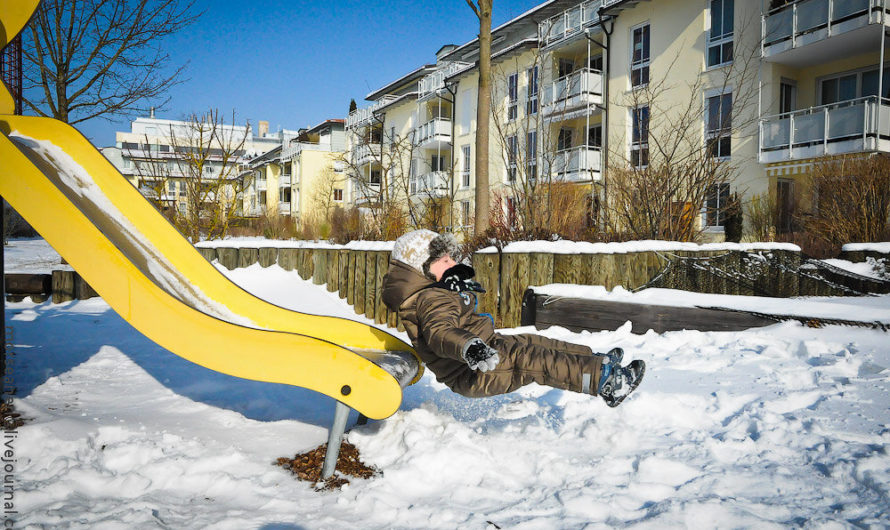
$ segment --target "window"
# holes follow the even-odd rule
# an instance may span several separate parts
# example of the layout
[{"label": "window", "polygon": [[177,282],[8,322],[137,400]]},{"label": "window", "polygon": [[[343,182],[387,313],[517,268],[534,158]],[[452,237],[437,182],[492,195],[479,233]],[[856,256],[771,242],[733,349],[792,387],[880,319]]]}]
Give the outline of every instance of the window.
[{"label": "window", "polygon": [[648,140],[649,118],[649,106],[642,106],[631,110],[632,116],[632,120],[631,148],[630,155],[631,165],[636,168],[642,168],[648,166],[649,161]]},{"label": "window", "polygon": [[122,149],[132,150],[139,149],[139,144],[137,143],[127,142],[123,142],[122,145]]},{"label": "window", "polygon": [[513,120],[517,118],[518,82],[518,73],[513,73],[508,78],[508,113],[507,120]]},{"label": "window", "polygon": [[470,186],[470,174],[471,162],[470,158],[471,154],[471,149],[470,145],[463,145],[462,148],[462,187],[466,188]]},{"label": "window", "polygon": [[711,26],[708,35],[708,45],[707,66],[711,67],[723,65],[732,61],[733,57],[734,2],[734,0],[710,0],[710,18]]},{"label": "window", "polygon": [[706,146],[709,156],[717,158],[730,158],[731,146],[731,120],[732,98],[731,92],[707,97]]},{"label": "window", "polygon": [[336,201],[343,201],[343,189],[336,189],[336,187],[333,191],[333,200]]},{"label": "window", "polygon": [[441,171],[447,171],[446,162],[446,157],[438,155],[432,155],[430,162],[430,168],[432,172]]},{"label": "window", "polygon": [[721,228],[725,226],[726,216],[726,205],[728,201],[730,192],[730,188],[728,183],[718,183],[710,186],[707,193],[705,209],[703,211],[704,225],[711,228]]},{"label": "window", "polygon": [[565,128],[561,128],[558,134],[557,139],[557,151],[562,151],[568,149],[572,147],[573,133],[572,129]]},{"label": "window", "polygon": [[588,147],[602,148],[602,125],[596,125],[592,126],[588,129],[588,136],[587,143]]},{"label": "window", "polygon": [[279,202],[284,203],[291,203],[291,188],[281,188],[279,191]]},{"label": "window", "polygon": [[123,161],[123,167],[126,169],[128,169],[132,168],[132,160],[128,158],[124,158]]},{"label": "window", "polygon": [[776,197],[777,197],[776,204],[778,210],[776,231],[779,233],[788,233],[793,231],[793,217],[795,213],[794,192],[793,180],[779,179],[777,180]]},{"label": "window", "polygon": [[467,227],[471,225],[470,208],[470,201],[461,201],[461,221],[463,226]]},{"label": "window", "polygon": [[379,185],[381,182],[381,170],[377,169],[372,169],[369,176],[370,178],[370,183],[373,184]]},{"label": "window", "polygon": [[[821,80],[820,86],[821,92],[821,104],[826,105],[855,99],[861,97],[874,96],[878,94],[878,68],[839,75]],[[883,98],[890,97],[890,70],[885,69],[883,76]]]},{"label": "window", "polygon": [[632,51],[631,74],[631,86],[636,87],[643,86],[649,83],[650,42],[650,27],[648,23],[632,29]]},{"label": "window", "polygon": [[602,72],[603,68],[603,54],[590,57],[588,63],[591,70],[598,72]]},{"label": "window", "polygon": [[510,182],[515,182],[516,178],[516,166],[518,151],[518,146],[517,137],[514,135],[506,138],[507,156],[507,180]]},{"label": "window", "polygon": [[532,181],[537,178],[537,131],[531,131],[527,133],[526,159],[527,173],[527,180]]},{"label": "window", "polygon": [[782,114],[788,113],[794,111],[796,106],[796,101],[797,85],[792,81],[783,79],[780,84],[780,91],[779,112]]},{"label": "window", "polygon": [[561,78],[566,76],[570,74],[574,71],[574,60],[569,58],[560,58],[558,61],[558,67],[557,78]]},{"label": "window", "polygon": [[537,113],[538,109],[538,67],[535,66],[527,70],[528,86],[528,97],[526,107],[526,115],[533,115]]},{"label": "window", "polygon": [[168,193],[173,194],[175,194],[176,190],[176,186],[175,181],[169,181],[168,184]]}]

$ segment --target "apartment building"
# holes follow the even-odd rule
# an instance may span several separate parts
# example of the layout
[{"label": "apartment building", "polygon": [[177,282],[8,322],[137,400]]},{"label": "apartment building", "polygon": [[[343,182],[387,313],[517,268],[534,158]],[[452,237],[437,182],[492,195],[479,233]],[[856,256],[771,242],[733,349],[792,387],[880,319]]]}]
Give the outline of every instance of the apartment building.
[{"label": "apartment building", "polygon": [[150,116],[137,118],[131,122],[130,131],[117,131],[115,147],[104,148],[102,152],[143,195],[158,202],[162,209],[174,209],[185,214],[188,203],[186,197],[189,179],[194,179],[195,163],[189,161],[197,151],[204,150],[201,163],[203,175],[208,182],[222,178],[233,183],[221,190],[231,200],[240,200],[238,193],[241,187],[238,178],[251,159],[281,145],[282,141],[296,136],[297,132],[284,130],[269,134],[268,122],[260,121],[256,135],[250,127],[217,122],[212,141],[208,130],[213,126],[198,126],[188,121],[155,118],[153,110]]},{"label": "apartment building", "polygon": [[290,216],[298,223],[314,212],[345,204],[346,200],[346,186],[344,156],[346,147],[345,134],[345,119],[329,119],[313,127],[299,130],[296,135],[283,141],[274,148],[252,159],[242,177],[245,183],[243,195],[245,215],[254,216],[273,214]]},{"label": "apartment building", "polygon": [[[519,186],[546,176],[583,187],[594,203],[609,184],[609,169],[645,168],[653,157],[662,156],[669,142],[702,152],[731,170],[724,181],[709,182],[700,211],[689,213],[712,240],[722,238],[725,204],[731,193],[739,193],[744,201],[756,195],[773,197],[783,212],[778,230],[788,230],[804,177],[817,159],[843,154],[885,152],[890,119],[882,98],[890,91],[883,67],[886,13],[880,0],[765,0],[755,2],[736,0],[550,0],[492,30],[492,118],[489,167],[491,185],[508,214]],[[366,96],[372,105],[351,113],[347,120],[351,184],[357,204],[369,204],[378,198],[385,172],[396,166],[408,177],[407,193],[416,201],[431,195],[448,198],[455,230],[470,224],[474,197],[474,162],[478,40],[459,46],[443,46],[433,64],[424,65]],[[409,150],[394,140],[411,136]]]}]

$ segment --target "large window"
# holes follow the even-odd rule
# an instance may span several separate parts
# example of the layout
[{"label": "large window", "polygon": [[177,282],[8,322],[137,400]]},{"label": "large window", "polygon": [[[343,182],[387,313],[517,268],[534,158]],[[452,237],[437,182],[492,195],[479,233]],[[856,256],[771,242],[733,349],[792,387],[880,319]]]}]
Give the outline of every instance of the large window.
[{"label": "large window", "polygon": [[631,73],[631,86],[635,87],[647,85],[649,80],[650,44],[650,28],[649,24],[645,24],[632,29],[632,50]]},{"label": "large window", "polygon": [[528,86],[528,96],[526,106],[526,111],[527,115],[533,115],[537,113],[538,109],[538,67],[535,66],[527,70]]},{"label": "large window", "polygon": [[518,73],[509,75],[507,84],[508,86],[508,113],[507,120],[516,120],[518,113]]},{"label": "large window", "polygon": [[[878,94],[879,72],[877,68],[838,75],[822,79],[820,83],[821,99],[821,104],[826,105],[868,96],[874,96]],[[890,98],[890,70],[885,68],[883,75],[882,98]]]},{"label": "large window", "polygon": [[467,227],[471,226],[471,218],[470,201],[466,200],[467,201],[461,201],[461,218],[462,226]]},{"label": "large window", "polygon": [[731,126],[732,94],[728,92],[707,97],[706,147],[710,156],[718,158],[729,158],[731,151]]},{"label": "large window", "polygon": [[516,178],[516,165],[518,153],[518,146],[517,137],[514,135],[506,138],[507,158],[507,178],[508,182],[515,182]]},{"label": "large window", "polygon": [[708,35],[708,48],[707,63],[708,67],[720,66],[732,62],[733,56],[734,0],[710,0],[710,19],[711,25]]},{"label": "large window", "polygon": [[703,212],[704,226],[711,228],[721,228],[725,226],[726,218],[726,206],[729,199],[730,191],[730,187],[728,183],[717,183],[710,186],[707,194],[705,208]]},{"label": "large window", "polygon": [[467,188],[470,186],[471,150],[470,145],[463,145],[462,148],[462,187]]},{"label": "large window", "polygon": [[631,110],[632,126],[630,153],[630,159],[632,167],[641,168],[648,166],[649,162],[648,136],[649,128],[649,106],[642,106]]},{"label": "large window", "polygon": [[526,158],[527,180],[532,181],[537,178],[537,131],[531,131],[527,133]]},{"label": "large window", "polygon": [[333,200],[339,202],[343,201],[343,189],[339,189],[335,188],[333,191]]}]

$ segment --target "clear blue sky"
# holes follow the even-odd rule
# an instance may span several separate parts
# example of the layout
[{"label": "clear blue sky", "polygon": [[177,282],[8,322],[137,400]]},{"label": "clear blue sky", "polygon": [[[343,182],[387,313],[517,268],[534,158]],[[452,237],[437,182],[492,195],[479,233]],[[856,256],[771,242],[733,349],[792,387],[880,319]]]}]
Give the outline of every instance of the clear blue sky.
[{"label": "clear blue sky", "polygon": [[[191,113],[217,108],[228,118],[234,109],[237,122],[267,120],[272,131],[282,128],[294,129],[314,125],[326,119],[346,117],[350,98],[354,98],[360,108],[367,105],[364,96],[421,65],[435,62],[435,52],[444,44],[464,44],[478,34],[478,22],[465,0],[317,1],[307,1],[196,0],[196,8],[205,12],[203,17],[186,31],[164,41],[174,65],[190,61],[185,72],[186,81],[170,91],[171,100],[165,109],[155,113],[158,118],[180,119]],[[99,119],[78,126],[99,147],[114,145],[114,131],[129,130],[129,121],[111,122]],[[494,0],[493,28],[540,4],[544,0]]]}]

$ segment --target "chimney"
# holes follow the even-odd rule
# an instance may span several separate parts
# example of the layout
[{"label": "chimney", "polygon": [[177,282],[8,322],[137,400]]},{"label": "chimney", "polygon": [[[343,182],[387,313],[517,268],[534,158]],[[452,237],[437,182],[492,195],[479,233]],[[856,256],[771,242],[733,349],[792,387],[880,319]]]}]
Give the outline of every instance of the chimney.
[{"label": "chimney", "polygon": [[265,137],[269,130],[269,122],[267,121],[260,120],[258,123],[258,136],[261,137]]},{"label": "chimney", "polygon": [[152,107],[150,109],[150,118],[153,119],[155,118],[155,109],[156,108]]}]

